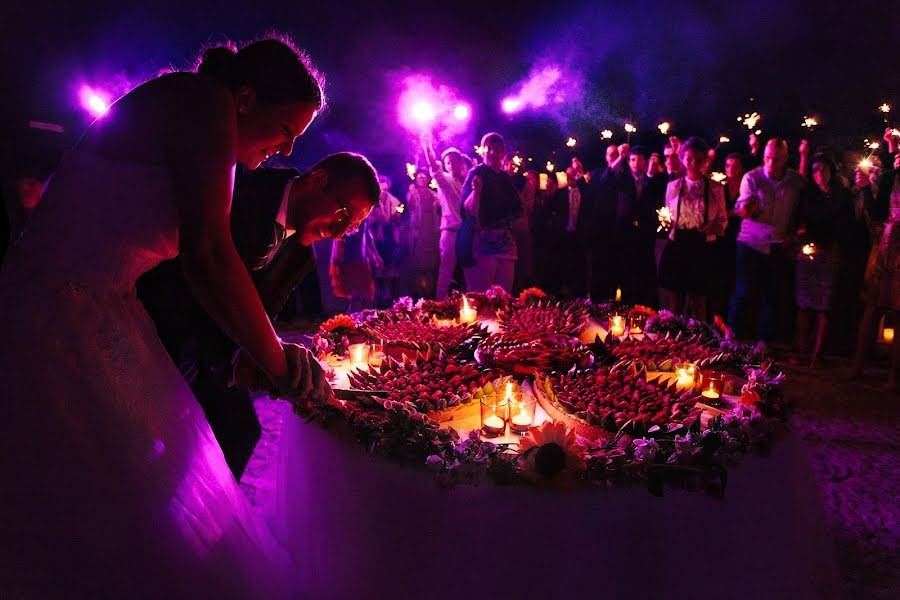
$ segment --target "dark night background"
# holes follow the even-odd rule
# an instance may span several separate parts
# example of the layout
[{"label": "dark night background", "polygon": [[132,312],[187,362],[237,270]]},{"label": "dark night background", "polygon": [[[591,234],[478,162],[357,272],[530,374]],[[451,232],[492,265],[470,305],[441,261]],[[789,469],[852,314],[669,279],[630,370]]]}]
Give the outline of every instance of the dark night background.
[{"label": "dark night background", "polygon": [[[55,161],[59,149],[71,144],[91,121],[78,104],[77,91],[80,82],[118,86],[120,93],[168,67],[189,68],[203,44],[228,38],[240,42],[271,28],[291,35],[327,76],[328,109],[299,141],[289,163],[303,167],[330,151],[347,149],[365,152],[380,169],[402,176],[404,162],[413,158],[413,137],[397,124],[397,82],[404,74],[424,72],[458,89],[473,104],[474,118],[468,133],[451,141],[470,151],[482,132],[496,129],[538,161],[554,149],[563,154],[567,134],[580,139],[578,152],[593,164],[601,146],[598,131],[608,127],[623,142],[622,123],[631,117],[640,130],[631,142],[643,142],[658,150],[664,141],[655,124],[669,119],[676,135],[701,134],[714,143],[720,134],[731,135],[735,151],[745,149],[747,132],[735,118],[754,109],[762,114],[763,139],[778,133],[799,140],[803,115],[816,115],[821,123],[812,141],[862,149],[863,137],[880,139],[884,124],[876,106],[900,101],[900,13],[887,1],[826,2],[765,0],[736,4],[699,0],[666,4],[623,2],[405,2],[386,3],[302,2],[154,2],[141,5],[99,0],[92,2],[4,2],[0,12],[3,82],[1,109],[3,164],[7,170],[27,161]],[[524,113],[509,117],[499,113],[499,101],[538,64],[556,62],[583,79],[554,113]],[[28,129],[28,120],[50,121],[65,126],[63,135]]]}]

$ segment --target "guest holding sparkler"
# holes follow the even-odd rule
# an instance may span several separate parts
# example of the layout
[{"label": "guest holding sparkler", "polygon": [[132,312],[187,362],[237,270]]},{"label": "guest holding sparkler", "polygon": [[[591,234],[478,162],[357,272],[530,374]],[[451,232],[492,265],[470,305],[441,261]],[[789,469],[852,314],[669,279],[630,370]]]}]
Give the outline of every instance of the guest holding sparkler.
[{"label": "guest holding sparkler", "polygon": [[852,218],[850,194],[841,184],[835,164],[829,157],[819,154],[812,159],[812,177],[814,184],[806,187],[801,194],[798,205],[796,234],[798,239],[795,266],[796,301],[795,350],[802,357],[806,351],[810,327],[809,313],[816,313],[816,329],[814,345],[809,365],[813,368],[819,368],[828,322],[828,312],[830,307],[841,238],[845,237],[843,229]]},{"label": "guest holding sparkler", "polygon": [[469,172],[462,188],[464,227],[467,216],[472,221],[468,224],[475,227],[469,248],[459,242],[469,243],[468,236],[458,236],[457,253],[465,269],[466,284],[469,291],[484,292],[494,285],[499,285],[508,291],[512,291],[517,250],[515,239],[512,233],[512,224],[522,211],[521,201],[510,176],[502,170],[502,163],[506,150],[504,139],[497,133],[488,133],[482,138],[480,146],[484,149],[484,164],[477,166]]},{"label": "guest holding sparkler", "polygon": [[682,312],[700,320],[707,320],[707,300],[715,268],[714,243],[725,231],[727,219],[723,188],[704,175],[706,165],[709,159],[707,144],[701,138],[691,137],[681,146],[681,160],[685,167],[685,176],[669,183],[666,192],[666,204],[672,216],[672,224],[659,266],[659,282],[661,289],[662,306],[675,313]]}]

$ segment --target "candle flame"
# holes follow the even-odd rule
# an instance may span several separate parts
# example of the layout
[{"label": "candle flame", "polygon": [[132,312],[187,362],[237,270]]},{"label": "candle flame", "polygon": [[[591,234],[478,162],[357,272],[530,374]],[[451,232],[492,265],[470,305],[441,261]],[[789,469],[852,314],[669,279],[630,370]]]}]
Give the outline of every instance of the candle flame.
[{"label": "candle flame", "polygon": [[361,363],[362,361],[363,349],[361,345],[357,345],[353,351],[353,359],[352,359],[354,363]]},{"label": "candle flame", "polygon": [[464,294],[463,297],[463,310],[465,311],[469,311],[470,307],[466,296]]},{"label": "candle flame", "polygon": [[508,400],[512,397],[512,393],[513,385],[510,381],[506,385],[506,387],[504,399]]},{"label": "candle flame", "polygon": [[606,139],[611,139],[613,133],[610,129],[605,129],[601,131],[601,138]]},{"label": "candle flame", "polygon": [[571,148],[576,146],[577,142],[577,141],[574,137],[569,137],[566,142],[566,146]]},{"label": "candle flame", "polygon": [[620,303],[622,296],[621,288],[617,288],[616,290],[615,301]]}]

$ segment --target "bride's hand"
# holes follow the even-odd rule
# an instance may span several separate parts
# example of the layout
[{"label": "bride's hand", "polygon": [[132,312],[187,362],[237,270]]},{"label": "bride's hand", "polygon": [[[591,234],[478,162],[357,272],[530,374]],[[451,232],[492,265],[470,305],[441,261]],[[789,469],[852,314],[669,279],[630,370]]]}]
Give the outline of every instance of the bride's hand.
[{"label": "bride's hand", "polygon": [[327,402],[333,395],[325,373],[313,354],[305,348],[296,344],[282,344],[288,364],[288,372],[286,376],[277,378],[273,381],[275,394],[279,397],[289,400],[299,407],[303,407]]}]

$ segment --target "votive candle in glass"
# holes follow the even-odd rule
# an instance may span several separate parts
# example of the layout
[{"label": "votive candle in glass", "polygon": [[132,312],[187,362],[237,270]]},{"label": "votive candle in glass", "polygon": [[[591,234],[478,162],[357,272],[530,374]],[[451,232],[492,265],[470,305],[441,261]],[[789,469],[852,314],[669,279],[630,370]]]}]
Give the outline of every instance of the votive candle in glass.
[{"label": "votive candle in glass", "polygon": [[642,334],[647,320],[647,315],[642,313],[630,315],[628,319],[628,328],[629,334],[635,335]]},{"label": "votive candle in glass", "polygon": [[369,347],[368,364],[375,368],[380,368],[386,356],[383,343],[379,342],[373,342]]},{"label": "votive candle in glass", "polygon": [[532,394],[520,390],[513,393],[510,405],[510,420],[509,418],[510,431],[517,434],[524,434],[528,432],[528,428],[534,424],[537,400]]},{"label": "votive candle in glass", "polygon": [[484,396],[481,400],[481,422],[484,435],[490,437],[501,436],[505,434],[509,405],[509,399],[497,394]]},{"label": "votive candle in glass", "polygon": [[349,357],[351,364],[351,368],[365,370],[368,368],[369,350],[368,344],[364,343],[358,343],[356,344],[351,344],[348,348]]},{"label": "votive candle in glass", "polygon": [[699,370],[695,364],[687,362],[682,362],[675,365],[678,384],[684,387],[693,387],[697,380],[699,374]]},{"label": "votive candle in glass", "polygon": [[625,316],[617,313],[613,313],[609,315],[608,330],[611,335],[617,336],[621,336],[625,334],[626,321]]},{"label": "votive candle in glass", "polygon": [[725,379],[723,374],[718,372],[703,370],[701,380],[701,394],[705,400],[716,402],[720,401],[724,390]]}]

